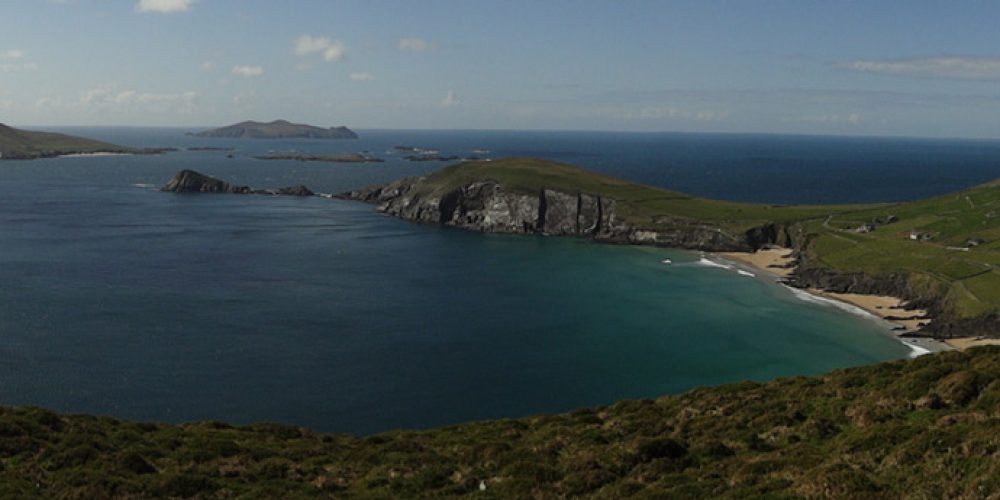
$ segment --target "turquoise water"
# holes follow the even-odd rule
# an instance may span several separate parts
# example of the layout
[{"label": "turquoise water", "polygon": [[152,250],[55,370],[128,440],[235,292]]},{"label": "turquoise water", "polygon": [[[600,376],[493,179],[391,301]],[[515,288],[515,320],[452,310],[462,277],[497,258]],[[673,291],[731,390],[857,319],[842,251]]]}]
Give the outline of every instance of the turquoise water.
[{"label": "turquoise water", "polygon": [[401,427],[427,427],[478,419],[520,416],[680,392],[696,386],[813,373],[907,356],[910,352],[874,321],[800,299],[768,279],[699,264],[698,254],[660,249],[598,245],[574,239],[488,235],[414,224],[378,215],[371,206],[338,200],[167,194],[151,190],[180,168],[194,168],[261,186],[279,186],[304,177],[329,188],[441,166],[398,163],[368,167],[224,159],[224,154],[181,152],[160,157],[73,158],[0,164],[0,382],[0,402],[148,420],[182,421],[208,419],[236,422],[277,421],[360,434]]}]

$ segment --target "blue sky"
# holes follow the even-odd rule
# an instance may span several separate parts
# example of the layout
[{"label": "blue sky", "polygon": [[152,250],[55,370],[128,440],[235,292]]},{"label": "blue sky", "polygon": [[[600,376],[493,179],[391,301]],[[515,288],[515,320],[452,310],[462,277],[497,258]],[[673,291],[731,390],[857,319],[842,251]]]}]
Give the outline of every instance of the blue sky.
[{"label": "blue sky", "polygon": [[0,121],[18,125],[219,125],[247,119],[286,119],[317,124],[370,128],[559,129],[795,133],[1000,138],[1000,2],[798,1],[457,1],[71,0],[6,0],[0,8]]}]

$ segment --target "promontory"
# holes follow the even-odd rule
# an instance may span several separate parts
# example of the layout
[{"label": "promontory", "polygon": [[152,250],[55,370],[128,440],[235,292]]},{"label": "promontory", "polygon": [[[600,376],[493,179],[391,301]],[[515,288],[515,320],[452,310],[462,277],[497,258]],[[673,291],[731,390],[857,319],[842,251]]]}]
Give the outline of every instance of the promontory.
[{"label": "promontory", "polygon": [[23,130],[11,127],[0,123],[0,159],[15,160],[45,158],[77,154],[152,154],[164,152],[166,149],[139,149],[126,147],[100,141],[58,133]]},{"label": "promontory", "polygon": [[242,138],[265,139],[298,138],[315,139],[358,139],[357,133],[343,126],[324,128],[311,125],[292,123],[285,120],[275,120],[267,123],[252,121],[246,121],[222,127],[194,133],[190,132],[185,135],[197,137],[220,138]]}]

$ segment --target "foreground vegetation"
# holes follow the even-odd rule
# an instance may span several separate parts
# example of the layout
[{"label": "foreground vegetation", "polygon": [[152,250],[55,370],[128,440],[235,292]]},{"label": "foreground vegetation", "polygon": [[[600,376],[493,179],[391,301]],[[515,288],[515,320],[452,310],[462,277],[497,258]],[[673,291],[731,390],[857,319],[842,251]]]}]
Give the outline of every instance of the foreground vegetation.
[{"label": "foreground vegetation", "polygon": [[188,497],[271,497],[408,498],[418,496],[476,496],[484,498],[528,498],[570,496],[676,498],[741,498],[749,496],[871,498],[978,498],[1000,494],[1000,348],[986,347],[833,372],[825,376],[787,378],[765,383],[733,384],[650,400],[629,401],[563,414],[465,424],[428,431],[396,431],[362,438],[316,433],[301,428],[269,424],[236,427],[212,422],[175,425],[124,422],[110,418],[60,415],[31,407],[0,410],[0,495],[15,498]]},{"label": "foreground vegetation", "polygon": [[[776,228],[774,243],[797,248],[802,268],[840,273],[859,273],[892,286],[875,286],[884,292],[922,300],[941,319],[995,318],[1000,307],[1000,188],[1000,180],[927,200],[892,204],[791,206],[739,203],[705,199],[621,180],[569,165],[539,159],[515,158],[490,162],[466,162],[437,171],[418,186],[437,197],[469,183],[487,179],[496,181],[509,191],[530,194],[544,188],[598,195],[617,200],[620,214],[634,228],[656,231],[676,231],[679,226],[709,225],[728,235],[740,235],[768,225]],[[994,321],[989,320],[974,334],[989,335]]]}]

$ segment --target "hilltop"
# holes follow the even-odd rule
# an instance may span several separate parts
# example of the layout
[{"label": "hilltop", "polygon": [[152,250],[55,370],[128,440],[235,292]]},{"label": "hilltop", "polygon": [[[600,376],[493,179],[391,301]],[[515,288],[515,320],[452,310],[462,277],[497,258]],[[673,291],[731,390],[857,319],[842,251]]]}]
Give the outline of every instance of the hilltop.
[{"label": "hilltop", "polygon": [[272,424],[235,427],[215,421],[177,425],[126,422],[106,417],[66,416],[34,408],[0,408],[0,496],[16,498],[190,497],[213,498],[334,496],[340,498],[393,498],[479,496],[486,498],[622,497],[663,498],[829,497],[842,498],[984,498],[1000,491],[997,435],[1000,410],[1000,348],[976,348],[966,353],[954,352],[833,372],[825,376],[784,378],[765,383],[743,382],[648,400],[622,401],[609,406],[558,414],[464,424],[426,431],[393,431],[367,437],[315,433],[304,428]]},{"label": "hilltop", "polygon": [[713,251],[754,251],[774,244],[794,249],[798,265],[792,277],[792,284],[841,292],[893,295],[908,300],[911,306],[928,309],[936,318],[925,332],[938,337],[1000,336],[1000,180],[927,200],[886,204],[793,206],[739,203],[706,199],[618,179],[567,164],[531,158],[513,158],[489,162],[476,161],[456,164],[424,177],[416,177],[344,193],[342,197],[376,203],[380,211],[419,222],[432,222],[481,231],[583,236],[606,242],[655,245]]},{"label": "hilltop", "polygon": [[346,127],[339,127],[323,128],[310,125],[292,123],[285,120],[276,120],[267,123],[252,121],[245,121],[227,126],[194,133],[187,133],[186,135],[200,137],[223,138],[244,138],[267,139],[290,138],[327,139],[358,139],[357,134]]},{"label": "hilltop", "polygon": [[70,154],[115,153],[139,153],[143,151],[94,140],[57,133],[21,130],[0,123],[0,159],[27,159],[51,157]]}]

